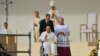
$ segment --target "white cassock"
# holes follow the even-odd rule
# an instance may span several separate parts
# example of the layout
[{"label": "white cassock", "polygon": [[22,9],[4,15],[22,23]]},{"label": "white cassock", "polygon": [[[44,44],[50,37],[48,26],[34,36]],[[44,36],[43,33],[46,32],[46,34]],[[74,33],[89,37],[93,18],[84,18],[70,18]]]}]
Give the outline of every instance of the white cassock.
[{"label": "white cassock", "polygon": [[[48,33],[46,31],[42,33],[40,37],[40,40],[43,41],[44,41],[43,44],[44,49],[44,53],[49,55],[50,56],[50,54],[57,55],[57,45],[53,42],[56,42],[57,39],[55,33],[52,32]],[[47,39],[45,39],[45,37],[47,34]]]},{"label": "white cassock", "polygon": [[34,34],[35,39],[36,37],[36,41],[39,41],[39,26],[40,18],[34,18],[33,21],[33,25],[36,24],[37,24],[37,26],[33,26]]},{"label": "white cassock", "polygon": [[[69,42],[69,37],[68,33],[70,32],[69,26],[67,25],[63,25],[57,24],[55,27],[55,31],[57,38],[57,46],[60,47],[70,47]],[[65,36],[61,34],[57,35],[59,32],[64,32]]]},{"label": "white cassock", "polygon": [[[34,18],[31,22],[31,26],[32,30],[31,28],[32,38],[34,37],[35,40],[38,41],[39,41],[39,26],[40,18]],[[37,24],[37,26],[34,26],[34,24]]]},{"label": "white cassock", "polygon": [[50,9],[48,13],[48,15],[49,13],[51,17],[53,13],[54,15],[55,13],[56,18],[55,16],[56,19],[60,17],[61,15],[58,10],[54,10]]},{"label": "white cassock", "polygon": [[53,23],[54,27],[57,23],[57,19],[56,21],[55,17],[51,19],[50,19]]}]

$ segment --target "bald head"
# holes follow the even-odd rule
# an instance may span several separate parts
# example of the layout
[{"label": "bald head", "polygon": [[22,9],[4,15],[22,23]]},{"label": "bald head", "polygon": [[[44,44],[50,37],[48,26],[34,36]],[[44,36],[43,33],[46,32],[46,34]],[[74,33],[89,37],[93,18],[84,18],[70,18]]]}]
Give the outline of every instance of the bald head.
[{"label": "bald head", "polygon": [[47,25],[46,30],[49,34],[51,31],[51,30],[50,26],[48,26]]}]

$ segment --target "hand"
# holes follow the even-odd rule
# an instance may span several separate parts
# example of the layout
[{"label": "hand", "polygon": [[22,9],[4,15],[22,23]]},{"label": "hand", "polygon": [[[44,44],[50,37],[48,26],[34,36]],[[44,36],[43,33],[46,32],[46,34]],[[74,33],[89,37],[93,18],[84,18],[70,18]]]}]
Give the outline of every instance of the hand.
[{"label": "hand", "polygon": [[56,35],[59,35],[60,34],[65,36],[64,32],[60,32]]},{"label": "hand", "polygon": [[57,44],[57,42],[54,42],[54,44]]},{"label": "hand", "polygon": [[47,39],[47,35],[46,33],[45,39]]}]

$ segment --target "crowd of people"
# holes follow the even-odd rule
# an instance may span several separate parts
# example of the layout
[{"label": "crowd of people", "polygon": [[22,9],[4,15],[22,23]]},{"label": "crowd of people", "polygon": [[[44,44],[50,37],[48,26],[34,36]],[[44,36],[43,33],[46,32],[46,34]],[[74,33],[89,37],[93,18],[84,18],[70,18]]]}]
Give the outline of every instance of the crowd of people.
[{"label": "crowd of people", "polygon": [[54,1],[51,1],[50,4],[51,9],[50,10],[45,16],[45,19],[41,19],[39,15],[39,11],[35,11],[35,19],[34,17],[33,22],[34,36],[35,42],[37,42],[42,41],[43,43],[44,52],[44,56],[52,56],[50,55],[57,56],[71,56],[70,46],[69,39],[70,33],[70,29],[68,25],[64,24],[64,18],[62,17],[61,16],[57,9],[56,9]]},{"label": "crowd of people", "polygon": [[70,34],[70,30],[68,25],[64,24],[64,18],[60,16],[61,15],[57,12],[59,11],[55,9],[57,8],[53,5],[52,5],[50,10],[49,13],[48,12],[45,16],[45,19],[41,19],[39,15],[39,11],[35,11],[35,18],[33,20],[33,24],[34,34],[35,42],[39,42],[40,41],[38,40],[43,41],[43,46],[45,55],[43,56],[51,56],[49,55],[58,56],[71,56],[70,46],[69,39]]},{"label": "crowd of people", "polygon": [[[32,21],[32,25],[33,35],[35,36],[33,36],[35,40],[35,42],[43,41],[44,54],[46,54],[43,56],[51,56],[49,55],[58,56],[71,56],[70,46],[69,39],[70,33],[70,29],[68,25],[64,24],[64,18],[60,16],[60,14],[57,9],[56,10],[55,4],[52,0],[50,3],[51,8],[49,12],[45,15],[45,19],[41,19],[39,15],[39,11],[35,11],[35,17]],[[4,30],[1,31],[0,29],[0,34],[2,33],[5,34],[3,33],[7,34],[11,34],[12,33],[10,29],[9,31],[8,24],[6,21],[4,24]]]},{"label": "crowd of people", "polygon": [[[69,40],[70,30],[68,25],[64,24],[64,18],[60,17],[58,17],[58,19],[53,18],[51,21],[51,15],[50,14],[46,14],[45,17],[45,19],[40,20],[39,17],[40,19],[39,14],[39,12],[37,11],[35,12],[36,18],[34,20],[34,25],[33,23],[34,29],[34,33],[35,31],[34,37],[36,38],[36,42],[40,41],[38,40],[43,41],[43,44],[45,56],[50,56],[52,54],[54,56],[71,56],[70,47]],[[52,21],[54,19],[57,21]],[[38,23],[35,23],[36,22]]]}]

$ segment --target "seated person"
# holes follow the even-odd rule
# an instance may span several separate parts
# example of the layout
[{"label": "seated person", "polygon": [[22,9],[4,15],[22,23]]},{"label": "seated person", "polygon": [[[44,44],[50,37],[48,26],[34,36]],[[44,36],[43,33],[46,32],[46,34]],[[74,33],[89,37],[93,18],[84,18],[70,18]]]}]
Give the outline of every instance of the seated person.
[{"label": "seated person", "polygon": [[56,42],[57,39],[55,35],[56,34],[52,32],[50,26],[48,26],[47,25],[46,30],[44,33],[43,31],[40,37],[40,40],[43,41],[44,53],[46,56],[50,56],[50,54],[53,54],[53,56],[57,56],[57,49],[56,44],[57,40]]}]

